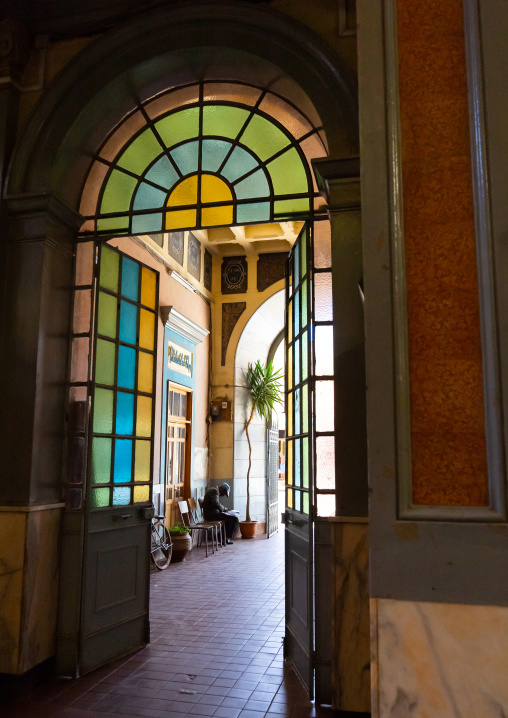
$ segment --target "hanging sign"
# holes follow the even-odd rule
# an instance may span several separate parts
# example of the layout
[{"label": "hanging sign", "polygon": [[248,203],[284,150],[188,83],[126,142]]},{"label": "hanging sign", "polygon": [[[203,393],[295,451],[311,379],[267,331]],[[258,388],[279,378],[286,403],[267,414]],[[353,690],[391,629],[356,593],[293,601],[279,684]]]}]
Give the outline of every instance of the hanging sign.
[{"label": "hanging sign", "polygon": [[168,368],[192,378],[193,362],[193,356],[192,352],[186,350],[170,342],[168,344]]}]

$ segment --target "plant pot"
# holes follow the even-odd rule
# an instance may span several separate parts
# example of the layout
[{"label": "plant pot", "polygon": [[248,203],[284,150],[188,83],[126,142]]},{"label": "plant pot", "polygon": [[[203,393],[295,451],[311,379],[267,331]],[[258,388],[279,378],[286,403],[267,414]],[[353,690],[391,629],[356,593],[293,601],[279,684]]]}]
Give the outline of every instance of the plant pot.
[{"label": "plant pot", "polygon": [[170,533],[172,544],[172,550],[171,563],[181,562],[185,560],[192,548],[192,539],[190,534]]},{"label": "plant pot", "polygon": [[257,521],[241,521],[239,522],[242,539],[253,539],[256,532]]}]

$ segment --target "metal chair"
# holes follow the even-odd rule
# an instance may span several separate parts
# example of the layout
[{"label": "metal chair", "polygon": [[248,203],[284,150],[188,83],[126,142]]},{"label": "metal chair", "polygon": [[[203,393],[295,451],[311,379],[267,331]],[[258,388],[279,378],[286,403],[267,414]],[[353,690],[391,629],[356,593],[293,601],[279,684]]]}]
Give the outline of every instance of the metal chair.
[{"label": "metal chair", "polygon": [[[189,498],[188,502],[191,513],[196,523],[215,526],[216,532],[216,539],[217,547],[221,546],[225,546],[226,539],[225,532],[225,522],[219,519],[215,520],[204,520],[202,513],[202,505],[203,499],[199,498],[197,505],[195,499]],[[220,537],[220,543],[219,540],[219,535]]]},{"label": "metal chair", "polygon": [[192,539],[195,532],[198,536],[198,546],[202,536],[204,533],[205,539],[205,556],[208,557],[208,537],[211,536],[212,554],[214,551],[214,527],[196,523],[192,519],[186,499],[185,500],[178,501],[178,506],[183,524],[189,528],[191,533]]}]

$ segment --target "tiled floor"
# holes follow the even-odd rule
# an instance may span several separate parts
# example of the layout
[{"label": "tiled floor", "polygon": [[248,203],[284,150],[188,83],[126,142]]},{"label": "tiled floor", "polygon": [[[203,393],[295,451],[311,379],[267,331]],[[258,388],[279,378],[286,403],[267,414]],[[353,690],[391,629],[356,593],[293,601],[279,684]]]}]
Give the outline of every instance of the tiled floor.
[{"label": "tiled floor", "polygon": [[316,713],[294,674],[283,665],[282,646],[284,619],[284,540],[281,532],[268,539],[240,540],[205,559],[203,549],[195,549],[184,563],[171,565],[165,572],[153,572],[151,576],[151,643],[145,649],[76,681],[54,680],[0,709],[1,715],[16,718],[101,718],[113,715],[118,717],[181,718],[211,717],[220,718],[283,718],[308,718]]}]

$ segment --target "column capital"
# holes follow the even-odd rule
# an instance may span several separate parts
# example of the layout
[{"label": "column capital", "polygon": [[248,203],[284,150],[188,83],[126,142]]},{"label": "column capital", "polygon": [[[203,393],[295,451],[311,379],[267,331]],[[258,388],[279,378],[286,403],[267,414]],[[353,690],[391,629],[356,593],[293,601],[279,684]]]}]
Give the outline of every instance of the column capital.
[{"label": "column capital", "polygon": [[342,158],[321,158],[312,160],[312,166],[320,194],[327,200],[329,212],[360,209],[361,204],[360,189],[360,160],[358,155]]},{"label": "column capital", "polygon": [[84,220],[80,214],[63,203],[55,195],[49,194],[11,196],[6,198],[3,203],[5,210],[5,214],[9,223],[9,230],[6,234],[7,241],[24,241],[51,240],[60,244],[66,244],[70,241],[74,241],[76,235]]}]

